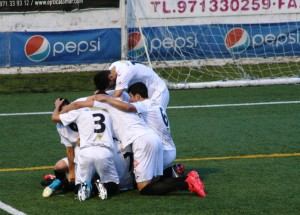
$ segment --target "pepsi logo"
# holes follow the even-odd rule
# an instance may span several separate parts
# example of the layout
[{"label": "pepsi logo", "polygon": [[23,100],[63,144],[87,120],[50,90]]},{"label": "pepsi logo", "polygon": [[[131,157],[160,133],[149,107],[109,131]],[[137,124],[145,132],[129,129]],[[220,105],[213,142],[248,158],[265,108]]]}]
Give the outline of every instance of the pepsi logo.
[{"label": "pepsi logo", "polygon": [[[143,38],[142,39],[143,35],[139,32],[133,32],[129,34],[128,35],[128,50],[129,56],[134,57],[139,57],[145,54],[146,50],[145,49]],[[145,38],[146,45],[147,47],[147,42]]]},{"label": "pepsi logo", "polygon": [[44,37],[39,35],[34,35],[27,40],[25,46],[25,54],[29,60],[33,61],[34,62],[40,62],[46,59],[49,55],[51,50],[49,41]]},{"label": "pepsi logo", "polygon": [[225,45],[229,52],[237,54],[237,53],[241,53],[243,52],[249,47],[250,43],[250,38],[248,32],[241,28],[233,28],[226,34],[225,39]]}]

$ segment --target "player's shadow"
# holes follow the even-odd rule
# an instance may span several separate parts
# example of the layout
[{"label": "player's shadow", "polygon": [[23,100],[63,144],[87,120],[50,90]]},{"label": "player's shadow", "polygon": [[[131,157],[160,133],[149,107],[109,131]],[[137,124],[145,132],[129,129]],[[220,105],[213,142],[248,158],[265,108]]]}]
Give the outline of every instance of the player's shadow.
[{"label": "player's shadow", "polygon": [[[214,174],[221,171],[221,169],[215,168],[195,168],[190,170],[194,170],[197,171],[200,176],[201,180],[205,180],[204,181],[210,176],[208,175]],[[187,171],[186,173],[187,175],[189,171]]]}]

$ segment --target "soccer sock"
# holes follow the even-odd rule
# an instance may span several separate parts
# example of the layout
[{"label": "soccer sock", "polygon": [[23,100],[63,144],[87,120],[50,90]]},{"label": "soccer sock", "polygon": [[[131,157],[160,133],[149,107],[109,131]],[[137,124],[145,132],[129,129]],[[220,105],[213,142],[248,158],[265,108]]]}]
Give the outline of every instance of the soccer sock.
[{"label": "soccer sock", "polygon": [[174,166],[169,166],[171,167],[167,167],[163,172],[163,174],[162,178],[165,178],[172,177],[172,167]]},{"label": "soccer sock", "polygon": [[[176,181],[172,180],[168,181],[169,180],[159,180],[159,181],[152,183],[149,184],[143,188],[140,192],[141,195],[164,195],[169,193],[170,192],[175,191],[177,190],[177,186]],[[168,178],[171,179],[173,178]]]},{"label": "soccer sock", "polygon": [[177,184],[178,191],[179,190],[188,190],[189,185],[188,184],[188,183],[184,181],[187,179],[187,176],[184,177],[174,178],[172,178],[176,180]]},{"label": "soccer sock", "polygon": [[61,189],[66,192],[71,191],[73,191],[75,187],[75,183],[74,182],[70,183],[66,177],[62,182],[62,186]]},{"label": "soccer sock", "polygon": [[76,184],[74,189],[75,195],[78,194],[78,191],[81,185],[80,183],[78,184]]},{"label": "soccer sock", "polygon": [[118,192],[118,188],[119,189],[117,184],[113,182],[107,182],[109,183],[104,183],[104,185],[107,191],[108,196],[110,196],[116,194]]},{"label": "soccer sock", "polygon": [[55,173],[56,178],[62,181],[66,178],[66,176],[65,172],[62,172],[54,170],[54,175]]},{"label": "soccer sock", "polygon": [[185,181],[187,177],[186,175],[185,177],[181,177],[175,178],[171,177],[165,178],[161,178],[160,182],[161,181],[163,181],[163,182],[168,184],[172,184],[179,190],[188,190],[188,183],[186,182]]},{"label": "soccer sock", "polygon": [[140,192],[143,195],[164,195],[169,193],[170,192],[178,190],[188,190],[188,185],[185,181],[186,177],[182,177],[176,178],[168,177],[170,178],[163,178],[157,182],[151,183],[144,187]]}]

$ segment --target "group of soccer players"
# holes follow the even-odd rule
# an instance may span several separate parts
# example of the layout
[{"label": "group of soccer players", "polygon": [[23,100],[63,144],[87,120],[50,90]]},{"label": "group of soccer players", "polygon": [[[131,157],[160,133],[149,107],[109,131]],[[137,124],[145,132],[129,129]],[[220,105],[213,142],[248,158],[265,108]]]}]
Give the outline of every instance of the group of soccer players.
[{"label": "group of soccer players", "polygon": [[170,131],[170,127],[166,111],[169,101],[169,92],[166,84],[152,69],[142,64],[129,61],[118,61],[111,64],[109,70],[101,71],[94,76],[94,83],[96,87],[95,95],[78,99],[70,104],[64,99],[56,99],[55,108],[52,115],[52,121],[56,122],[58,131],[61,137],[61,142],[66,146],[67,157],[56,164],[54,171],[56,176],[46,175],[45,179],[52,178],[51,183],[43,190],[43,197],[49,197],[59,189],[75,189],[75,194],[80,201],[84,201],[96,194],[103,200],[115,194],[120,190],[124,190],[136,188],[143,195],[163,195],[178,190],[189,190],[196,193],[201,197],[205,197],[204,185],[196,171],[190,171],[185,177],[183,164],[172,165],[176,157],[176,149]]}]

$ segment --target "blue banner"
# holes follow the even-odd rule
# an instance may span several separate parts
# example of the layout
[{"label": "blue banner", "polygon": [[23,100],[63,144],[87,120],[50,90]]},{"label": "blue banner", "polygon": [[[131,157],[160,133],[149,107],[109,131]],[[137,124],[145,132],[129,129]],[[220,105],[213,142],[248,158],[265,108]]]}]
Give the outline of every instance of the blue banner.
[{"label": "blue banner", "polygon": [[152,61],[177,60],[190,60],[213,59],[242,58],[254,58],[279,57],[300,55],[300,22],[294,23],[258,24],[223,24],[213,25],[179,26],[142,28],[143,34],[146,41],[142,41],[142,36],[136,28],[129,29],[128,40],[128,55],[131,60],[135,60],[142,61],[146,60],[146,55],[144,43],[146,43],[149,55]]},{"label": "blue banner", "polygon": [[9,37],[9,33],[4,33],[0,32],[0,65],[1,67],[5,67],[9,66],[9,45],[10,41]]},{"label": "blue banner", "polygon": [[[246,58],[266,58],[275,57],[300,56],[300,22],[294,22],[292,23],[256,24],[227,24],[187,26],[176,26],[143,28],[144,41],[140,32],[134,28],[129,29],[128,38],[128,55],[130,60],[146,61],[146,54],[145,43],[147,48],[151,61],[219,59]],[[0,67],[63,65],[90,64],[109,63],[121,59],[121,28],[115,29],[102,29],[75,31],[53,32],[14,32],[0,33]]]},{"label": "blue banner", "polygon": [[119,60],[121,56],[121,34],[120,29],[99,29],[97,30],[69,31],[63,32],[15,32],[11,33],[11,66],[37,66],[55,65],[78,64],[108,63],[114,61]]}]

